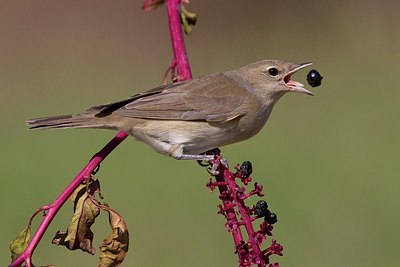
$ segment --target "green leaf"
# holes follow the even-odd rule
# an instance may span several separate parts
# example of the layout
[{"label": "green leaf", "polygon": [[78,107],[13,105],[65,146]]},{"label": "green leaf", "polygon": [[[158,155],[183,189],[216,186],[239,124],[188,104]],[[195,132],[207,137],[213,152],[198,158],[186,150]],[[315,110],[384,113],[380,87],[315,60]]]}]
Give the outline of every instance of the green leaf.
[{"label": "green leaf", "polygon": [[181,9],[180,14],[181,18],[181,22],[183,26],[184,30],[184,31],[186,34],[190,34],[191,33],[193,29],[192,29],[191,25],[195,25],[197,20],[197,14],[193,12],[189,12],[184,6],[182,3],[180,7]]},{"label": "green leaf", "polygon": [[11,258],[12,262],[19,257],[26,248],[29,243],[30,237],[30,233],[31,229],[30,225],[22,231],[14,240],[10,242],[10,244]]},{"label": "green leaf", "polygon": [[95,249],[92,245],[94,235],[90,228],[92,226],[100,212],[100,208],[91,200],[88,194],[92,195],[96,192],[100,192],[100,184],[98,180],[92,180],[89,185],[88,193],[85,184],[80,185],[75,191],[71,197],[71,199],[74,203],[74,214],[71,218],[70,224],[67,231],[57,231],[52,241],[53,244],[65,246],[70,250],[80,249],[93,255],[95,253]]},{"label": "green leaf", "polygon": [[105,239],[100,247],[100,256],[99,267],[116,267],[120,265],[125,258],[127,254],[129,246],[129,234],[126,223],[122,217],[111,209],[106,209],[109,213],[109,221],[112,229],[112,233]]}]

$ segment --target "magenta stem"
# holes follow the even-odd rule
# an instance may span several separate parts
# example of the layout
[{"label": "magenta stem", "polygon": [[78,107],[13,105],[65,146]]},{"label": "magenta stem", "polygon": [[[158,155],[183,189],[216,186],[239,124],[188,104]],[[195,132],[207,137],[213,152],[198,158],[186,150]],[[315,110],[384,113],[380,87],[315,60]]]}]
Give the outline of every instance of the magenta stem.
[{"label": "magenta stem", "polygon": [[[265,262],[263,259],[263,255],[261,250],[254,238],[254,231],[252,223],[253,221],[247,212],[246,209],[243,199],[239,198],[236,194],[233,194],[235,202],[239,211],[241,218],[243,224],[246,229],[246,230],[248,237],[248,241],[251,246],[255,256],[259,259],[259,263],[257,265],[260,267],[266,267]],[[224,175],[225,176],[228,183],[229,188],[233,193],[235,189],[237,185],[236,186],[235,178],[234,174],[228,170],[225,170]]]},{"label": "magenta stem", "polygon": [[[235,205],[232,205],[232,202],[228,200],[224,199],[222,201],[224,207],[226,211],[226,218],[228,222],[232,222],[238,226],[234,227],[231,231],[232,236],[233,236],[235,247],[239,246],[243,240],[243,237],[239,227],[239,224],[237,220],[235,209],[234,210]],[[228,182],[228,186],[229,184],[227,177],[233,174],[229,170],[225,169],[224,168],[222,172],[221,172],[215,177],[217,182],[221,184],[221,185],[218,185],[218,189],[220,193],[221,194],[229,190],[227,185],[222,185],[223,184]]]},{"label": "magenta stem", "polygon": [[[234,243],[236,248],[240,247],[242,244],[246,243],[243,238],[240,228],[240,226],[244,226],[246,230],[248,237],[248,242],[250,245],[254,254],[252,255],[259,260],[257,260],[257,267],[265,267],[266,265],[263,259],[263,254],[259,246],[254,238],[254,229],[252,224],[253,220],[247,212],[245,204],[243,199],[237,196],[236,191],[238,187],[236,183],[236,179],[235,174],[218,162],[219,166],[219,174],[215,176],[217,182],[213,185],[217,185],[220,193],[222,194],[227,192],[231,193],[232,198],[222,198],[222,202],[225,209],[226,218],[230,226],[230,231],[233,237]],[[235,209],[235,205],[236,206],[240,214],[241,221],[239,223]],[[239,254],[239,261],[243,260]],[[218,161],[221,161],[219,157]]]},{"label": "magenta stem", "polygon": [[92,173],[107,156],[128,136],[126,133],[121,131],[91,159],[87,165],[82,169],[72,181],[52,204],[48,205],[47,213],[42,221],[39,226],[33,237],[27,247],[24,251],[9,267],[13,267],[20,266],[25,260],[27,267],[31,266],[31,258],[35,249],[39,243],[45,232],[56,215],[65,202],[68,200],[71,195],[82,182],[92,174]]},{"label": "magenta stem", "polygon": [[169,22],[169,26],[172,45],[175,63],[176,63],[178,71],[178,79],[179,81],[192,79],[192,75],[188,58],[185,46],[182,27],[181,24],[180,7],[182,0],[167,0],[167,9]]}]

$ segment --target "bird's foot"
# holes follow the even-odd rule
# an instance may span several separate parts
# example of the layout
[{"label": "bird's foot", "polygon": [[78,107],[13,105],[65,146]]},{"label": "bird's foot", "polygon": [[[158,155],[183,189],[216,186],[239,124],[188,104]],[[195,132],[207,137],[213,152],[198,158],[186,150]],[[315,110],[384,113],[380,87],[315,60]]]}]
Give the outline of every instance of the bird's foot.
[{"label": "bird's foot", "polygon": [[198,164],[203,167],[207,167],[207,171],[210,175],[215,176],[219,174],[220,173],[219,168],[222,163],[223,168],[229,169],[229,167],[228,163],[225,159],[220,156],[220,149],[216,148],[208,151],[203,154],[208,155],[214,156],[212,160],[203,161],[199,160]]}]

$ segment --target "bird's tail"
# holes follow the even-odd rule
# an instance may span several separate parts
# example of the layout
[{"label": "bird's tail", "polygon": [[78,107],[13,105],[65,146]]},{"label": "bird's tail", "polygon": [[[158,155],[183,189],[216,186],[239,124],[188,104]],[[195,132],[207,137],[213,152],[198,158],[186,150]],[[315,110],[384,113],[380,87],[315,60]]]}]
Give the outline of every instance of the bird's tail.
[{"label": "bird's tail", "polygon": [[95,117],[90,116],[74,115],[76,116],[70,115],[66,115],[62,116],[56,116],[48,117],[33,119],[26,121],[27,126],[32,130],[37,129],[42,129],[63,128],[101,128],[102,126],[99,119]]}]

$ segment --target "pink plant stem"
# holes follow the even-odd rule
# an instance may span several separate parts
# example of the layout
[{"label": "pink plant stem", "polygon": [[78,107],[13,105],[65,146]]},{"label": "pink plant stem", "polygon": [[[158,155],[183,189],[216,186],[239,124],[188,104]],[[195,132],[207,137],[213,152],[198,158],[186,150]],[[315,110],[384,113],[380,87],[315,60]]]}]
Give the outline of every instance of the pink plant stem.
[{"label": "pink plant stem", "polygon": [[[235,211],[234,206],[235,208],[235,205],[231,205],[232,203],[233,202],[228,200],[224,199],[222,201],[223,204],[226,209],[226,215],[227,221],[232,222],[236,225],[231,229],[231,233],[233,237],[235,246],[236,247],[240,245],[243,239],[242,234],[240,230]],[[227,179],[225,178],[230,175],[231,175],[230,171],[226,169],[225,169],[221,172],[215,177],[217,182],[221,183],[226,183]],[[227,185],[219,185],[218,187],[220,194],[221,194],[226,191],[230,190]]]},{"label": "pink plant stem", "polygon": [[174,56],[174,62],[176,63],[178,71],[178,79],[179,81],[192,79],[192,75],[188,58],[186,51],[181,23],[180,11],[180,7],[182,0],[167,0],[167,9],[169,21],[169,27],[172,45]]},{"label": "pink plant stem", "polygon": [[112,151],[128,136],[126,133],[121,131],[100,151],[90,160],[88,164],[84,167],[67,187],[52,204],[49,205],[48,211],[27,247],[24,251],[9,267],[13,267],[20,266],[25,260],[27,267],[31,266],[31,258],[34,251],[52,221],[60,209],[79,185],[87,178]]},{"label": "pink plant stem", "polygon": [[[258,244],[257,243],[254,239],[254,231],[252,223],[253,220],[250,217],[246,210],[246,207],[243,200],[237,197],[237,194],[233,194],[234,196],[234,200],[237,205],[242,221],[248,235],[249,240],[249,244],[250,244],[254,253],[254,256],[258,258],[258,262],[260,263],[256,264],[260,267],[266,267],[265,262],[263,259],[263,255]],[[230,190],[234,190],[236,186],[235,178],[234,174],[229,171],[230,170],[225,170],[224,173],[224,178],[225,176],[228,183],[229,188],[230,186]]]},{"label": "pink plant stem", "polygon": [[[232,198],[222,198],[223,205],[225,208],[226,219],[230,225],[228,228],[231,233],[233,237],[236,248],[240,247],[244,242],[242,234],[239,226],[243,225],[246,229],[249,241],[248,242],[252,249],[253,253],[253,257],[256,258],[257,266],[260,267],[264,267],[267,265],[263,259],[263,254],[259,246],[254,238],[254,229],[252,224],[253,220],[249,215],[246,209],[246,206],[244,202],[244,199],[239,197],[236,192],[238,186],[236,183],[236,178],[234,173],[233,173],[219,162],[219,174],[215,177],[217,182],[213,185],[217,185],[220,193],[222,194],[225,192],[231,192]],[[237,206],[241,218],[241,222],[238,221],[234,207]],[[237,205],[232,205],[234,203]],[[239,254],[239,258],[241,257]]]},{"label": "pink plant stem", "polygon": [[[103,161],[128,135],[124,132],[121,131],[100,151],[96,154],[67,187],[52,204],[48,205],[47,213],[24,252],[8,267],[16,267],[25,262],[27,267],[32,267],[31,260],[34,251],[52,221],[60,209],[75,190],[99,165]],[[192,78],[190,67],[185,47],[182,28],[180,18],[180,8],[181,0],[168,0],[167,5],[168,19],[174,57],[174,61],[178,69],[178,80],[187,80]]]}]

